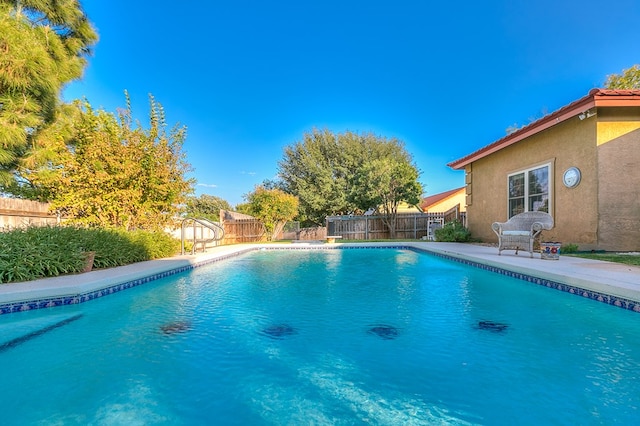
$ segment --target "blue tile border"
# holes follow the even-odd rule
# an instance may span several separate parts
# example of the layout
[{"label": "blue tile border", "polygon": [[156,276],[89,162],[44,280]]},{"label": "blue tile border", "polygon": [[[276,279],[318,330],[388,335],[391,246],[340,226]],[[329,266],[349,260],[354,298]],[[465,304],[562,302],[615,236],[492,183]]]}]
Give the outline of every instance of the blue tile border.
[{"label": "blue tile border", "polygon": [[587,298],[631,311],[640,313],[640,302],[591,290],[587,290],[582,288],[552,280],[546,279],[508,270],[503,268],[487,265],[482,263],[417,248],[409,247],[411,249],[431,254],[435,256],[458,262],[470,266],[496,273],[550,288]]},{"label": "blue tile border", "polygon": [[620,297],[585,289],[567,284],[512,271],[502,268],[488,265],[475,261],[460,258],[412,246],[402,245],[368,246],[335,246],[329,247],[321,245],[317,247],[269,247],[268,250],[306,250],[313,249],[317,250],[321,249],[325,250],[330,249],[381,249],[386,248],[411,250],[458,262],[466,265],[496,273],[561,291],[577,295],[624,309],[640,313],[640,303],[632,300]]},{"label": "blue tile border", "polygon": [[156,280],[184,272],[199,267],[236,257],[249,252],[263,250],[277,251],[292,250],[334,250],[357,249],[398,249],[409,250],[428,254],[474,267],[514,278],[583,297],[635,312],[640,312],[640,303],[624,298],[584,289],[578,287],[501,268],[416,247],[403,245],[367,246],[344,246],[311,245],[307,246],[283,246],[255,247],[203,261],[162,272],[145,277],[112,285],[101,289],[76,295],[8,303],[0,305],[0,315],[18,312],[76,304],[87,302]]},{"label": "blue tile border", "polygon": [[0,315],[27,311],[37,309],[48,308],[83,303],[93,300],[125,290],[156,280],[184,272],[202,266],[231,258],[255,250],[255,247],[250,249],[239,251],[235,253],[183,266],[151,275],[141,278],[116,284],[100,289],[85,293],[75,295],[55,297],[8,303],[0,305]]},{"label": "blue tile border", "polygon": [[316,246],[312,245],[304,246],[275,246],[260,248],[256,250],[276,250],[274,251],[283,250],[333,250],[364,249],[397,249],[414,250],[414,247],[403,245],[396,245],[374,246],[353,246],[331,245],[325,245],[319,244]]}]

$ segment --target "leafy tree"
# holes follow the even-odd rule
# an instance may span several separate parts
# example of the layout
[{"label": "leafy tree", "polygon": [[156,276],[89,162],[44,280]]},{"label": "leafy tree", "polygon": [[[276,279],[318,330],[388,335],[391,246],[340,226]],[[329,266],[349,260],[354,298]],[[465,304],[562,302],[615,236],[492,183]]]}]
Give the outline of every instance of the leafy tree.
[{"label": "leafy tree", "polygon": [[36,146],[31,155],[18,170],[22,192],[45,198],[63,215],[78,223],[93,226],[156,230],[168,225],[192,189],[193,181],[184,178],[190,169],[182,150],[186,129],[176,126],[168,133],[162,108],[150,95],[150,112],[148,129],[143,128],[139,123],[134,125],[129,100],[127,96],[127,108],[116,115],[102,110],[95,110],[86,102],[65,106],[71,121],[60,120],[55,124],[61,130],[57,138],[46,139],[41,146]]},{"label": "leafy tree", "polygon": [[307,224],[322,225],[328,215],[346,214],[355,211],[355,206],[347,200],[347,196],[350,178],[356,169],[358,160],[355,151],[355,145],[350,143],[355,142],[356,136],[350,133],[342,135],[336,135],[328,130],[321,131],[315,129],[303,135],[303,140],[285,148],[283,158],[279,163],[279,174],[286,192],[296,195],[300,201],[300,220]]},{"label": "leafy tree", "polygon": [[399,151],[395,157],[389,157],[375,158],[364,163],[357,173],[351,197],[358,207],[363,210],[372,207],[377,207],[382,214],[382,220],[388,228],[392,239],[396,237],[396,223],[398,206],[403,201],[414,205],[419,203],[422,192],[422,186],[418,181],[419,171],[411,162],[410,157]]},{"label": "leafy tree", "polygon": [[24,155],[33,137],[53,120],[60,92],[65,84],[81,76],[91,47],[97,40],[97,34],[89,22],[77,0],[0,0],[0,189],[12,183],[12,172],[20,158]]},{"label": "leafy tree", "polygon": [[268,190],[275,189],[279,189],[285,191],[286,189],[284,184],[285,183],[278,179],[266,179],[262,182],[261,186]]},{"label": "leafy tree", "polygon": [[621,74],[613,74],[608,76],[605,84],[605,88],[610,89],[625,89],[629,90],[634,89],[640,89],[640,65],[633,65],[632,67],[623,70]]},{"label": "leafy tree", "polygon": [[73,104],[62,104],[57,108],[53,122],[41,130],[31,138],[31,148],[24,153],[21,159],[15,163],[12,182],[4,187],[5,191],[20,197],[49,203],[53,197],[52,191],[58,186],[56,182],[63,168],[69,168],[75,151],[75,141],[80,124],[83,120],[81,105],[77,102]]},{"label": "leafy tree", "polygon": [[[359,134],[348,132],[336,135],[327,130],[322,131],[314,130],[304,135],[303,140],[286,148],[283,159],[279,164],[279,174],[286,192],[296,195],[300,198],[301,221],[318,225],[324,224],[326,216],[362,212],[371,207],[377,207],[382,205],[380,194],[369,193],[373,188],[366,180],[365,176],[371,174],[373,179],[372,162],[389,160],[389,164],[402,163],[411,164],[411,157],[406,151],[402,142],[396,139],[389,139],[371,134]],[[393,189],[393,194],[386,194],[397,198],[408,198],[397,202],[414,199]],[[386,166],[380,170],[385,173],[396,173],[399,166]],[[418,170],[411,166],[415,170],[413,174],[416,188],[421,187],[417,181]],[[390,214],[397,209],[397,204],[394,211],[392,204],[388,205]],[[376,184],[384,184],[379,179]],[[407,168],[401,169],[408,172]]]},{"label": "leafy tree", "polygon": [[220,216],[220,210],[232,210],[231,205],[225,200],[219,197],[205,194],[198,197],[189,197],[187,200],[186,207],[187,215],[195,217],[202,217],[218,223]]},{"label": "leafy tree", "polygon": [[267,231],[271,234],[270,239],[273,240],[283,229],[287,221],[292,220],[298,213],[298,209],[299,205],[298,198],[279,189],[266,189],[262,186],[257,186],[254,191],[244,196],[246,203],[236,207],[241,212],[255,217],[263,222]]}]

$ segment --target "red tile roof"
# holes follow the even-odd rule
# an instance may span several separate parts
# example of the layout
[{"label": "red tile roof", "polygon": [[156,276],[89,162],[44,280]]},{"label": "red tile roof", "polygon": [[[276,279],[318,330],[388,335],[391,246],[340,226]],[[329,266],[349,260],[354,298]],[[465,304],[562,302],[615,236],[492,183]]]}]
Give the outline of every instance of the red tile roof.
[{"label": "red tile roof", "polygon": [[420,209],[425,210],[429,207],[449,197],[459,191],[465,189],[465,187],[461,187],[455,189],[437,194],[427,197],[423,198],[420,204]]},{"label": "red tile roof", "polygon": [[462,169],[467,165],[475,161],[551,127],[561,122],[574,117],[594,107],[607,107],[636,106],[640,107],[640,90],[592,89],[587,95],[541,118],[494,142],[464,157],[447,164],[451,168],[458,170]]}]

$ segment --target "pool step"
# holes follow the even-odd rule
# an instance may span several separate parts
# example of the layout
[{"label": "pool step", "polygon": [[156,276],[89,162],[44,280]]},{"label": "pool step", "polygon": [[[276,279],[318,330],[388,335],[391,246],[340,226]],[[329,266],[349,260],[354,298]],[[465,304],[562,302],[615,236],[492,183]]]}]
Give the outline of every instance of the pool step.
[{"label": "pool step", "polygon": [[58,315],[22,321],[13,322],[3,325],[0,329],[0,352],[7,350],[41,335],[70,323],[82,317],[82,314]]}]

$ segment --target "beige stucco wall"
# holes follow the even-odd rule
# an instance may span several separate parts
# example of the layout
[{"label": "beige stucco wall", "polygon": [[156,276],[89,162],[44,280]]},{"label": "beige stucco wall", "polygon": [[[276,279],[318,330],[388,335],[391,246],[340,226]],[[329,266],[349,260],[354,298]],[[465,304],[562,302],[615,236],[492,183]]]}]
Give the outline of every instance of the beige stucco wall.
[{"label": "beige stucco wall", "polygon": [[598,249],[611,250],[640,251],[640,108],[612,109],[603,110],[599,115],[597,149],[599,184],[599,204]]},{"label": "beige stucco wall", "polygon": [[[550,213],[555,219],[555,228],[551,231],[546,231],[543,238],[568,243],[578,244],[583,251],[597,248],[598,216],[597,190],[598,186],[598,170],[596,160],[596,116],[582,121],[575,117],[479,160],[467,166],[467,192],[471,203],[467,207],[468,226],[473,236],[488,242],[497,242],[497,238],[491,229],[491,222],[507,220],[507,175],[520,170],[551,163],[551,174],[550,178],[551,200]],[[573,189],[566,188],[562,183],[562,173],[571,166],[578,167],[582,173],[581,183]]]}]

